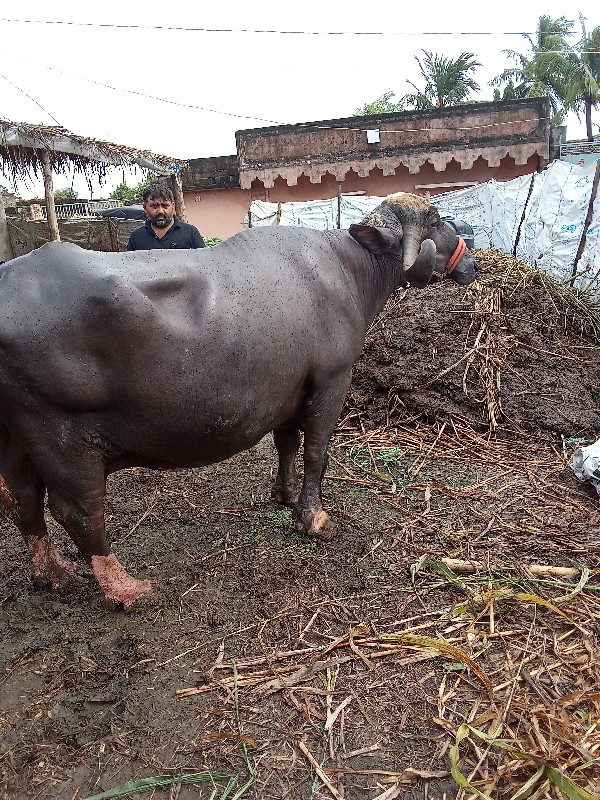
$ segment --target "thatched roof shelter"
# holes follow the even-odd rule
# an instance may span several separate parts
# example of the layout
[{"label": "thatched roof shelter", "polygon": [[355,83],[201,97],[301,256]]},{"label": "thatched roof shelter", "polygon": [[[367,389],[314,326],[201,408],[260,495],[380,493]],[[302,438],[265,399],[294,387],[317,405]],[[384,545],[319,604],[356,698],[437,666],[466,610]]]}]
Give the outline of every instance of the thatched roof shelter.
[{"label": "thatched roof shelter", "polygon": [[134,148],[77,135],[59,126],[43,126],[0,119],[0,171],[13,177],[26,180],[33,177],[43,176],[47,208],[48,221],[52,239],[59,240],[58,224],[54,206],[54,194],[52,182],[52,172],[64,174],[73,169],[84,174],[103,178],[110,167],[137,167],[170,178],[175,197],[177,214],[180,218],[185,219],[180,173],[188,166],[187,161]]}]

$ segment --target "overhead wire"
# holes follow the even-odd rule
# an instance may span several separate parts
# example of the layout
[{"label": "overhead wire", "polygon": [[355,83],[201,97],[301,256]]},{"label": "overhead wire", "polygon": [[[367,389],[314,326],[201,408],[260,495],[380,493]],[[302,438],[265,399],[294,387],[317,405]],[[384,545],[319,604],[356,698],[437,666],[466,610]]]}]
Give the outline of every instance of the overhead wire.
[{"label": "overhead wire", "polygon": [[[222,111],[189,103],[185,103],[160,97],[143,92],[120,87],[116,87],[106,83],[71,73],[65,71],[39,62],[23,58],[0,50],[0,54],[9,56],[41,68],[72,78],[115,91],[123,92],[148,99],[175,106],[238,118],[268,123],[274,125],[279,125],[286,124],[279,121],[248,115],[237,114],[233,112]],[[22,89],[3,75],[8,82],[34,102],[58,124],[57,120]]]},{"label": "overhead wire", "polygon": [[58,126],[62,127],[61,123],[46,109],[34,98],[23,89],[12,81],[5,75],[2,73],[0,73],[0,77],[1,77],[16,89],[23,94],[36,105],[55,122]]},{"label": "overhead wire", "polygon": [[[531,32],[518,31],[502,32],[485,31],[439,32],[432,31],[412,32],[350,31],[295,31],[268,29],[253,29],[213,28],[178,26],[160,26],[113,23],[89,23],[64,20],[31,20],[8,18],[0,18],[0,22],[34,24],[64,25],[97,28],[107,28],[222,33],[244,33],[296,35],[328,35],[339,36],[343,35],[402,36],[420,35],[424,36],[461,35],[490,35],[507,36],[511,35],[530,36]],[[174,106],[242,119],[253,120],[274,125],[285,125],[289,123],[253,116],[218,110],[190,103],[185,103],[160,97],[136,90],[113,86],[103,82],[70,73],[63,70],[11,54],[3,53],[13,58],[16,58],[54,72],[114,91],[122,92]],[[60,124],[51,113],[44,109],[42,105],[4,75],[0,75],[10,84],[33,102],[59,125]],[[564,54],[564,51],[544,51],[548,54]],[[587,54],[597,54],[598,51],[581,51]]]},{"label": "overhead wire", "polygon": [[151,30],[165,30],[191,32],[224,33],[243,33],[289,35],[318,36],[455,36],[459,35],[472,36],[482,35],[519,36],[530,36],[535,34],[531,31],[510,31],[506,32],[486,31],[422,31],[418,32],[406,31],[322,31],[234,28],[216,28],[189,26],[149,25],[117,23],[80,22],[69,20],[44,20],[0,18],[0,22],[14,23],[60,25],[84,27]]}]

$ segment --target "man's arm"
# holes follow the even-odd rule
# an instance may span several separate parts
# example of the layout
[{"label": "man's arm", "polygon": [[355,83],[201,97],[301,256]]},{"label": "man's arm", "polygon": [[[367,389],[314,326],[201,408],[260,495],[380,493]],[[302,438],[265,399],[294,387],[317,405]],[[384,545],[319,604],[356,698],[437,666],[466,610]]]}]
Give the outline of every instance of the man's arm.
[{"label": "man's arm", "polygon": [[192,226],[192,234],[191,238],[192,244],[192,248],[196,249],[205,247],[205,243],[198,229],[194,226]]},{"label": "man's arm", "polygon": [[127,251],[134,251],[140,249],[136,245],[136,239],[140,237],[136,237],[137,230],[132,231],[129,238],[127,246]]}]

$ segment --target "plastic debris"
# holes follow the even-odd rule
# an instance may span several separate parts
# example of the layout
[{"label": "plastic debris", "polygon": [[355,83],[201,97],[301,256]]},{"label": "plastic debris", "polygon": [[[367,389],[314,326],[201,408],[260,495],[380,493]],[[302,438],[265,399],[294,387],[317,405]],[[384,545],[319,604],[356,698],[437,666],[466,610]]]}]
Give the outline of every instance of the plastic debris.
[{"label": "plastic debris", "polygon": [[572,468],[576,478],[582,482],[591,482],[600,496],[600,440],[598,440],[590,445],[577,448],[574,452],[572,458]]}]

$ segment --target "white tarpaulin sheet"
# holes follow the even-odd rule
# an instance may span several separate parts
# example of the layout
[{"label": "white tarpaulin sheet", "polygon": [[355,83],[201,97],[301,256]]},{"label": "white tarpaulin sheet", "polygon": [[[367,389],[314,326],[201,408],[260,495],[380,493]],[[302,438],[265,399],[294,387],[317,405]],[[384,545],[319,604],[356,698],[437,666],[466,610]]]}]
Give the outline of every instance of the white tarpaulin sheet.
[{"label": "white tarpaulin sheet", "polygon": [[[515,256],[549,274],[558,281],[571,282],[575,259],[583,233],[593,185],[596,162],[584,167],[564,161],[555,160],[541,172],[524,176],[505,182],[489,181],[484,184],[435,196],[431,200],[443,214],[465,221],[473,228],[476,249],[497,249],[512,255],[518,237]],[[343,195],[337,199],[280,204],[280,224],[304,226],[324,230],[349,227],[351,223],[359,222],[368,212],[381,203],[383,197]],[[591,222],[587,230],[584,250],[578,264],[573,286],[600,294],[600,192],[595,201]],[[278,204],[256,201],[251,204],[250,213],[253,226],[277,224]]]}]

